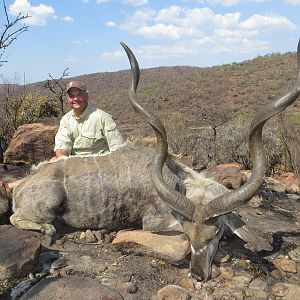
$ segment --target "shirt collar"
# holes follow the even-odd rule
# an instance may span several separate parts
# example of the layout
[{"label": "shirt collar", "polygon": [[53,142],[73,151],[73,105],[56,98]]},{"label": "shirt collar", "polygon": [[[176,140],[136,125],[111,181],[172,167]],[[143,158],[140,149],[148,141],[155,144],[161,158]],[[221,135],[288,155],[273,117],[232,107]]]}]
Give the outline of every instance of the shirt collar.
[{"label": "shirt collar", "polygon": [[72,110],[72,114],[75,119],[77,120],[86,119],[86,118],[90,113],[92,109],[92,107],[88,104],[86,108],[82,114],[81,113],[80,117],[77,117],[74,111],[75,110]]}]

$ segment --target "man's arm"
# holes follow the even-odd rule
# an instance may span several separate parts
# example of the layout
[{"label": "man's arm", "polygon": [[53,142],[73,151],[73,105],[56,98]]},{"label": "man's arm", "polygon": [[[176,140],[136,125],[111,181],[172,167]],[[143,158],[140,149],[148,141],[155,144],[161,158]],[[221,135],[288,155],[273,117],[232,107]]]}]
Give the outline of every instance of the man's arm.
[{"label": "man's arm", "polygon": [[55,137],[55,148],[54,146],[55,157],[58,158],[64,156],[70,156],[73,145],[73,142],[71,137],[71,133],[69,129],[68,128],[67,123],[63,117],[61,120],[59,128],[57,133]]},{"label": "man's arm", "polygon": [[117,149],[120,145],[124,144],[124,140],[121,134],[117,128],[115,123],[111,117],[107,117],[104,121],[103,131],[107,141],[108,146],[110,151],[113,151]]}]

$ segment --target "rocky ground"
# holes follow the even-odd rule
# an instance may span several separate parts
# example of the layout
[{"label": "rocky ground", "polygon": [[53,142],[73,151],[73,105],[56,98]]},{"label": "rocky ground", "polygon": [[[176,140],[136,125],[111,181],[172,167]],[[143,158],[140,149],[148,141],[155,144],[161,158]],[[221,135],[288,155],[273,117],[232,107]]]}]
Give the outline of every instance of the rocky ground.
[{"label": "rocky ground", "polygon": [[[79,299],[83,298],[90,299],[235,299],[300,299],[300,195],[296,193],[290,194],[272,189],[267,186],[245,206],[237,212],[249,226],[265,237],[273,245],[273,251],[257,253],[245,248],[243,242],[235,236],[225,236],[221,242],[214,263],[212,279],[204,283],[196,281],[188,277],[189,257],[184,258],[178,266],[163,260],[143,255],[135,256],[131,247],[115,247],[112,241],[117,234],[104,231],[80,231],[66,228],[58,223],[60,236],[52,246],[39,246],[39,234],[22,231],[17,230],[8,224],[7,215],[2,216],[0,230],[0,274],[8,273],[14,275],[0,281],[0,299]],[[19,245],[26,243],[28,250],[26,254],[31,260],[20,262],[24,255],[23,248],[12,248],[14,242]],[[3,260],[11,260],[14,255],[18,257],[19,263],[6,269]],[[27,264],[24,276],[20,271]],[[160,238],[162,247],[165,239]],[[34,266],[33,270],[27,271]]]}]

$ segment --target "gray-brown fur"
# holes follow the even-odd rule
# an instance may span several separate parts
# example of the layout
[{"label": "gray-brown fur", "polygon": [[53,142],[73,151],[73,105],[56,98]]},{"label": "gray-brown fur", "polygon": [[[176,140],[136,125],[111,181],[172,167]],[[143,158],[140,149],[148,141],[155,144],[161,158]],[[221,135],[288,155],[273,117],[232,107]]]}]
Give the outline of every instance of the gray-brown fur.
[{"label": "gray-brown fur", "polygon": [[[125,145],[109,155],[84,157],[72,157],[52,163],[44,164],[15,189],[13,197],[13,207],[14,213],[36,223],[51,223],[55,218],[59,218],[68,225],[79,228],[105,228],[111,230],[115,230],[142,225],[142,220],[144,216],[149,222],[143,226],[149,228],[155,225],[152,217],[147,218],[147,214],[169,211],[165,204],[159,200],[156,192],[147,173],[147,167],[153,155],[153,149],[130,145]],[[180,179],[166,169],[166,180],[174,187],[180,183]]]}]

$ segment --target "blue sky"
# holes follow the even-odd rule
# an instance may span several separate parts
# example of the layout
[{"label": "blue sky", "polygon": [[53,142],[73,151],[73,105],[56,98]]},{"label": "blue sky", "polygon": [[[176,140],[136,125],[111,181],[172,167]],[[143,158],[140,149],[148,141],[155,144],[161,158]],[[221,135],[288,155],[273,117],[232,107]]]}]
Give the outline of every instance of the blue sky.
[{"label": "blue sky", "polygon": [[[51,1],[5,0],[11,20],[20,12],[32,16],[26,20],[30,30],[24,33],[6,50],[4,58],[8,61],[0,69],[0,73],[7,79],[25,76],[27,83],[41,81],[48,78],[48,73],[55,77],[60,77],[64,69],[69,68],[70,77],[74,76],[99,72],[116,71],[130,68],[127,59],[119,43],[121,40],[128,44],[137,56],[141,68],[164,66],[186,65],[203,67],[228,63],[238,62],[274,52],[282,52],[295,51],[300,34],[300,0],[280,0],[276,1],[260,0],[183,0],[179,1],[125,0],[55,0]],[[4,18],[1,0],[0,30],[3,30]]]}]

